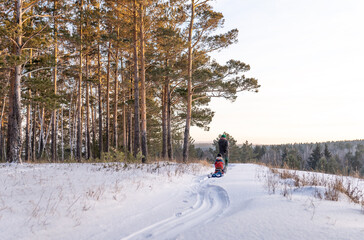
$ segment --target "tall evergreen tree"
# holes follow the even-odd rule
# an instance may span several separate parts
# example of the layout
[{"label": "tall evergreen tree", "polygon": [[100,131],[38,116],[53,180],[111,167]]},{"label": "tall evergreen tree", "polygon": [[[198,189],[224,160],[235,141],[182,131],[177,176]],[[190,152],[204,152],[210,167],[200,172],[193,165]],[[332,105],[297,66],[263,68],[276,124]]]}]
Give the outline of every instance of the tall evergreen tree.
[{"label": "tall evergreen tree", "polygon": [[[8,123],[7,132],[8,130],[7,145],[7,162],[21,162],[21,156],[22,135],[21,124],[22,120],[21,111],[21,94],[22,78],[29,73],[51,68],[48,66],[42,66],[36,69],[33,69],[26,66],[30,62],[29,51],[35,42],[39,43],[37,48],[39,53],[37,56],[40,60],[44,44],[38,42],[43,39],[39,36],[44,36],[44,31],[48,28],[49,16],[44,14],[44,9],[47,9],[47,5],[40,0],[33,1],[17,0],[12,3],[8,2],[4,2],[4,6],[7,6],[6,12],[7,14],[1,16],[0,32],[2,33],[9,45],[12,44],[13,50],[11,54],[9,51],[9,57],[6,66],[13,69],[10,79],[9,100]],[[32,20],[37,20],[37,25],[33,26],[26,26]]]},{"label": "tall evergreen tree", "polygon": [[318,164],[318,163],[322,156],[321,148],[320,144],[317,143],[315,148],[311,154],[311,156],[309,158],[307,163],[308,163],[309,168],[313,169],[314,170],[315,170]]},{"label": "tall evergreen tree", "polygon": [[332,156],[332,155],[328,148],[328,146],[329,145],[325,144],[324,155],[324,156],[328,161]]},{"label": "tall evergreen tree", "polygon": [[259,87],[257,80],[253,78],[247,79],[243,76],[238,76],[232,79],[225,80],[232,75],[237,75],[250,69],[249,65],[247,65],[239,61],[231,60],[223,67],[213,61],[209,61],[207,54],[220,49],[225,48],[236,42],[238,30],[234,29],[222,34],[213,35],[214,31],[223,26],[224,19],[222,14],[214,11],[209,1],[191,0],[191,4],[189,5],[190,15],[187,44],[188,48],[187,61],[187,67],[186,112],[186,120],[184,136],[183,153],[183,161],[186,162],[188,158],[188,144],[192,115],[193,104],[203,99],[208,99],[212,97],[221,97],[230,98],[234,100],[238,91],[256,91]]},{"label": "tall evergreen tree", "polygon": [[138,24],[137,11],[138,13],[137,4],[137,0],[133,0],[133,10],[134,26],[133,35],[134,33],[133,40],[133,47],[134,51],[133,55],[134,65],[134,80],[133,78],[134,84],[134,142],[133,151],[134,157],[136,157],[140,150],[140,116],[139,92],[139,67],[138,60],[139,62],[138,49]]}]

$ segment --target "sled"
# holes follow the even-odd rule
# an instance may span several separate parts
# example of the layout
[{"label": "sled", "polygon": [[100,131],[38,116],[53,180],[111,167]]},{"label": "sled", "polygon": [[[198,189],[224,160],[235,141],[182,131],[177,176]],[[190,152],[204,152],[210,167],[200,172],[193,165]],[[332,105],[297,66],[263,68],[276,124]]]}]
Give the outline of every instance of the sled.
[{"label": "sled", "polygon": [[221,172],[218,172],[214,173],[210,173],[208,176],[208,178],[219,178],[224,176],[225,175]]}]

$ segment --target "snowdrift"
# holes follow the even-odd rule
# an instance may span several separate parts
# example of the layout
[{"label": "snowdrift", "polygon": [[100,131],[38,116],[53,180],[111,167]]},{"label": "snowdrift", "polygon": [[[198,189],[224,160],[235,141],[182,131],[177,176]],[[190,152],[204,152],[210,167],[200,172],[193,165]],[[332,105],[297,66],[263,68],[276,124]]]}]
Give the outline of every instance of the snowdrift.
[{"label": "snowdrift", "polygon": [[[228,174],[222,178],[207,178],[207,174],[214,168],[195,164],[187,165],[163,162],[146,165],[129,165],[121,163],[95,164],[46,164],[0,165],[0,239],[123,239],[285,239],[363,239],[364,231],[364,216],[362,207],[343,195],[336,201],[329,201],[324,197],[328,187],[317,184],[300,186],[294,178],[282,179],[278,173],[261,166],[250,164],[230,164]],[[363,180],[353,178],[344,181],[351,181],[359,192],[364,190]],[[310,174],[320,179],[327,178],[329,183],[336,179],[328,175],[300,172],[296,175]]]}]

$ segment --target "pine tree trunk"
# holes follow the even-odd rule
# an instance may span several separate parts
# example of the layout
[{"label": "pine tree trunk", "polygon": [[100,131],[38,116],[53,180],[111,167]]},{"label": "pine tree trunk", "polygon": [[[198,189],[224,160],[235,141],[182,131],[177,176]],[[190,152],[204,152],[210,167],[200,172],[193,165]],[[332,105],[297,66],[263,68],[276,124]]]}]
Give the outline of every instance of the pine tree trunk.
[{"label": "pine tree trunk", "polygon": [[184,135],[183,156],[183,162],[187,162],[188,160],[189,143],[190,133],[191,118],[192,110],[192,65],[193,61],[192,56],[192,42],[193,26],[195,11],[195,4],[194,0],[191,0],[191,12],[189,29],[188,42],[188,73],[187,92],[187,106],[186,119],[186,123]]},{"label": "pine tree trunk", "polygon": [[56,110],[53,110],[52,117],[53,115],[52,122],[52,142],[51,147],[52,161],[56,162],[58,160],[57,153],[57,121],[58,115]]},{"label": "pine tree trunk", "polygon": [[123,114],[122,116],[123,132],[123,151],[126,152],[127,148],[127,118],[126,103],[125,98],[126,98],[125,94],[126,95],[125,91],[123,91],[123,101],[122,110]]},{"label": "pine tree trunk", "polygon": [[172,160],[173,158],[172,138],[171,121],[171,97],[169,80],[168,79],[168,84],[166,85],[167,89],[166,93],[167,99],[167,120],[167,142],[168,156],[169,160]]},{"label": "pine tree trunk", "polygon": [[80,41],[79,71],[78,92],[78,101],[77,128],[77,139],[76,156],[78,161],[80,162],[82,158],[82,71],[83,53],[82,49],[83,39],[83,32],[82,27],[83,17],[83,0],[81,0],[80,3],[80,23],[79,27]]},{"label": "pine tree trunk", "polygon": [[86,159],[90,159],[91,157],[91,147],[90,130],[90,113],[89,94],[89,82],[88,75],[89,71],[88,67],[89,63],[88,55],[86,55],[86,70],[85,68],[86,74]]},{"label": "pine tree trunk", "polygon": [[2,124],[0,121],[0,160],[3,161],[3,143],[4,139],[3,141],[3,135]]},{"label": "pine tree trunk", "polygon": [[132,146],[133,146],[132,134],[133,130],[132,127],[133,117],[131,111],[131,110],[128,106],[128,114],[127,112],[128,116],[128,152],[130,152],[130,154],[133,150]]},{"label": "pine tree trunk", "polygon": [[[18,163],[21,162],[21,120],[21,81],[23,66],[18,62],[14,69],[13,77],[10,78],[9,103],[8,128],[7,153],[7,162],[14,162]],[[17,46],[15,46],[16,50],[16,54],[19,58],[22,54],[22,29],[23,21],[22,23],[23,7],[23,0],[18,0],[15,2],[17,31],[15,32],[16,36],[15,38],[16,40]]]},{"label": "pine tree trunk", "polygon": [[134,144],[133,153],[134,157],[136,157],[140,150],[140,130],[139,123],[140,125],[139,118],[139,79],[138,58],[137,37],[137,11],[136,0],[134,0],[133,8],[134,20],[134,34],[133,38],[134,50]]},{"label": "pine tree trunk", "polygon": [[103,144],[102,125],[102,83],[101,72],[101,68],[100,49],[100,45],[98,45],[98,78],[99,82],[98,87],[98,103],[99,121],[99,159],[103,158],[102,157],[103,148]]},{"label": "pine tree trunk", "polygon": [[[162,117],[163,143],[162,157],[166,159],[168,154],[168,160],[172,160],[173,156],[172,147],[171,126],[171,109],[170,88],[170,81],[168,75],[166,75],[165,78],[164,82],[162,106]],[[165,69],[168,69],[168,60],[166,60],[165,63]]]},{"label": "pine tree trunk", "polygon": [[[32,105],[29,101],[27,108],[27,122],[25,136],[25,142],[26,140],[25,147],[25,159],[26,161],[30,161],[32,157],[32,146],[31,148],[32,143],[30,124],[31,119],[29,118],[33,118],[31,115],[31,111],[33,116],[34,114],[35,116],[35,106],[32,113],[32,108],[33,102]],[[32,95],[32,92],[29,88],[28,92],[29,96],[29,100],[30,99]],[[34,50],[30,49],[30,60],[31,58],[32,59],[33,53],[33,51]],[[29,76],[29,80],[32,76],[32,75],[30,72]],[[31,59],[29,63],[33,63]],[[35,123],[36,122],[33,122],[33,126]]]},{"label": "pine tree trunk", "polygon": [[[115,150],[118,150],[118,94],[119,90],[118,81],[118,68],[119,60],[118,58],[119,50],[117,47],[116,54],[116,58],[115,62],[116,62],[115,70],[114,97],[114,109],[113,128],[113,143]],[[119,29],[118,31],[118,36],[119,34]]]},{"label": "pine tree trunk", "polygon": [[122,117],[123,135],[123,151],[126,152],[127,150],[127,116],[126,99],[127,86],[126,81],[127,77],[125,75],[123,79],[122,77]]},{"label": "pine tree trunk", "polygon": [[167,158],[167,99],[166,85],[164,83],[164,87],[162,93],[162,158],[165,159]]},{"label": "pine tree trunk", "polygon": [[106,90],[106,130],[105,128],[106,133],[106,137],[105,152],[109,152],[110,138],[109,134],[110,130],[110,70],[111,52],[111,43],[109,40],[108,53],[107,67]]},{"label": "pine tree trunk", "polygon": [[4,96],[2,107],[1,115],[0,120],[0,158],[3,162],[4,156],[4,143],[3,126],[3,119],[5,108],[6,100],[6,96]]},{"label": "pine tree trunk", "polygon": [[39,138],[38,153],[38,157],[36,158],[40,159],[42,157],[44,142],[44,122],[45,112],[44,107],[42,107],[39,119],[40,119],[40,134]]},{"label": "pine tree trunk", "polygon": [[47,154],[46,147],[46,146],[48,142],[48,138],[50,133],[51,127],[52,122],[54,118],[56,118],[53,114],[53,113],[52,111],[51,119],[49,124],[47,128],[46,138],[45,139],[43,147],[43,151],[41,151]]},{"label": "pine tree trunk", "polygon": [[73,107],[72,103],[73,95],[74,94],[71,94],[71,98],[69,106],[69,136],[70,153],[70,159],[73,160],[73,139],[72,128],[74,128],[73,119],[71,116],[72,113],[71,110]]},{"label": "pine tree trunk", "polygon": [[[32,153],[31,152],[31,135],[30,131],[31,131],[30,127],[31,115],[31,111],[32,111],[30,102],[29,101],[27,108],[27,116],[26,133],[26,137],[25,142],[26,140],[25,151],[25,160],[30,162]],[[29,100],[31,97],[31,91],[29,88],[28,92],[29,96]],[[30,51],[30,58],[31,60],[32,58],[32,48]],[[29,74],[29,79],[31,78],[31,74]],[[35,113],[34,109],[32,114],[34,115]],[[30,60],[30,64],[32,61]]]},{"label": "pine tree trunk", "polygon": [[76,160],[78,159],[77,156],[77,134],[78,130],[77,119],[78,114],[77,109],[78,104],[76,101],[76,104],[74,108],[75,112],[76,111],[73,117],[73,134],[72,132],[73,136],[72,138],[73,140],[72,144],[73,148],[73,155]]},{"label": "pine tree trunk", "polygon": [[32,100],[32,110],[33,108],[32,115],[32,131],[31,148],[31,157],[33,162],[37,161],[36,160],[36,114],[37,116],[36,112],[37,112],[35,103]]},{"label": "pine tree trunk", "polygon": [[61,159],[63,163],[64,161],[64,132],[63,117],[64,117],[63,110],[63,106],[61,109]]},{"label": "pine tree trunk", "polygon": [[[127,105],[127,110],[126,108],[127,114],[127,149],[129,153],[132,153],[133,151],[133,129],[132,124],[133,126],[133,118],[132,109],[131,105]],[[129,70],[130,77],[129,75],[130,83],[129,92],[129,96],[127,100],[130,102],[132,99],[133,101],[133,78],[132,67],[130,67],[130,72]]]},{"label": "pine tree trunk", "polygon": [[144,7],[143,3],[141,3],[140,8],[140,57],[141,67],[140,72],[141,72],[140,76],[141,88],[140,86],[141,98],[141,145],[143,157],[142,158],[142,163],[146,163],[147,161],[148,154],[147,141],[147,125],[146,104],[146,96],[145,75],[145,53],[144,48],[145,42],[144,37]]},{"label": "pine tree trunk", "polygon": [[[31,106],[29,102],[27,105],[27,118],[26,122],[25,141],[25,161],[30,161],[31,154],[30,143],[30,126],[31,110]],[[28,90],[28,93],[30,99],[31,94],[31,90]]]},{"label": "pine tree trunk", "polygon": [[[58,71],[57,73],[58,53],[58,41],[57,34],[58,28],[57,23],[57,19],[58,18],[54,17],[54,33],[55,37],[54,42],[55,40],[54,54],[55,64],[53,72],[54,90],[54,94],[57,95],[57,77]],[[52,161],[57,161],[57,137],[56,118],[57,112],[55,108],[53,111],[52,131],[52,140],[51,147]],[[57,13],[57,0],[54,0],[54,8],[55,10],[54,15],[58,14]]]},{"label": "pine tree trunk", "polygon": [[[96,111],[93,104],[91,104],[91,112],[92,130],[92,144],[91,148],[92,148],[91,152],[91,156],[92,158],[96,156],[95,152],[96,140]],[[90,87],[90,95],[93,100],[93,89],[94,88]]]}]

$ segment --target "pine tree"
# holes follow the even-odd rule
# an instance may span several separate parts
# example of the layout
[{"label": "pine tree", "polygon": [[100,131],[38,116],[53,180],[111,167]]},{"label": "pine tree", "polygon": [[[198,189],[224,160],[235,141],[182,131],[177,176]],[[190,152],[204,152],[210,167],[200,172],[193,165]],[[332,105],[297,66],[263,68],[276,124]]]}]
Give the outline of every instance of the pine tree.
[{"label": "pine tree", "polygon": [[133,0],[133,12],[134,26],[133,35],[133,47],[134,51],[133,55],[134,65],[134,80],[133,78],[134,84],[134,140],[133,153],[134,157],[136,157],[140,150],[140,117],[139,91],[139,79],[138,48],[137,46],[138,42],[137,43],[138,38],[138,34],[137,9],[137,0]]},{"label": "pine tree", "polygon": [[[190,20],[188,30],[188,37],[187,44],[188,48],[187,65],[187,85],[186,96],[187,100],[186,107],[186,120],[184,136],[183,153],[183,161],[186,162],[188,158],[188,141],[192,117],[193,105],[200,101],[200,103],[205,104],[213,97],[224,97],[233,100],[236,98],[236,93],[240,91],[256,91],[260,87],[256,79],[252,78],[247,79],[243,76],[237,76],[242,72],[248,71],[251,67],[239,61],[233,60],[228,61],[226,66],[221,66],[213,61],[209,61],[209,57],[207,54],[220,49],[225,48],[236,42],[238,31],[234,29],[222,34],[212,35],[215,30],[222,27],[224,22],[222,13],[213,11],[212,6],[207,1],[191,0],[190,11]],[[230,79],[225,80],[231,76],[235,76]]]},{"label": "pine tree", "polygon": [[284,147],[283,150],[281,157],[282,165],[283,168],[284,164],[287,164],[287,161],[288,151],[286,147]]},{"label": "pine tree", "polygon": [[328,145],[326,144],[325,143],[324,156],[328,161],[332,156],[332,155],[330,151],[328,149]]},{"label": "pine tree", "polygon": [[[53,25],[54,31],[54,59],[55,65],[53,71],[54,92],[54,95],[57,95],[57,84],[58,70],[57,66],[58,62],[58,25],[57,16],[55,16],[59,13],[57,12],[58,4],[58,0],[53,0],[54,9],[53,11],[53,15],[54,27]],[[51,148],[52,160],[57,162],[57,113],[56,109],[54,109],[52,115],[53,113],[52,126],[52,139]]]},{"label": "pine tree", "polygon": [[317,142],[316,147],[311,154],[311,155],[308,160],[308,164],[309,168],[312,168],[310,169],[315,170],[322,156],[320,144],[318,144]]},{"label": "pine tree", "polygon": [[190,133],[191,118],[192,112],[192,78],[193,74],[192,70],[193,62],[193,58],[192,54],[193,50],[193,45],[192,41],[193,35],[193,29],[195,17],[195,12],[197,5],[195,2],[195,0],[191,0],[191,6],[190,21],[188,31],[188,42],[187,40],[188,48],[188,57],[187,90],[187,100],[186,121],[185,130],[184,134],[183,155],[183,161],[187,163],[188,157],[188,153]]},{"label": "pine tree", "polygon": [[140,79],[141,87],[140,85],[141,101],[140,103],[141,107],[141,146],[143,158],[142,156],[142,162],[145,163],[147,162],[148,153],[147,140],[147,128],[146,97],[146,93],[145,62],[145,31],[144,27],[145,21],[144,19],[145,9],[143,1],[141,1],[139,9],[140,23],[140,27],[139,31],[140,37],[139,42],[140,40],[140,69]]},{"label": "pine tree", "polygon": [[[50,16],[45,14],[48,9],[46,5],[42,5],[40,0],[34,1],[16,0],[13,6],[8,5],[10,1],[3,4],[7,9],[8,14],[2,15],[0,31],[4,36],[9,45],[13,43],[13,51],[9,52],[8,59],[6,63],[7,67],[14,69],[10,79],[9,100],[7,149],[7,162],[21,162],[21,148],[22,142],[21,119],[21,97],[22,79],[29,74],[43,70],[50,69],[52,66],[46,64],[47,55],[42,55],[42,48],[45,47],[45,36],[49,30],[48,23]],[[29,63],[32,59],[28,53],[36,43],[37,47],[37,56],[38,61],[32,61],[38,63],[30,65]],[[33,20],[37,20],[37,25],[29,25]]]}]

